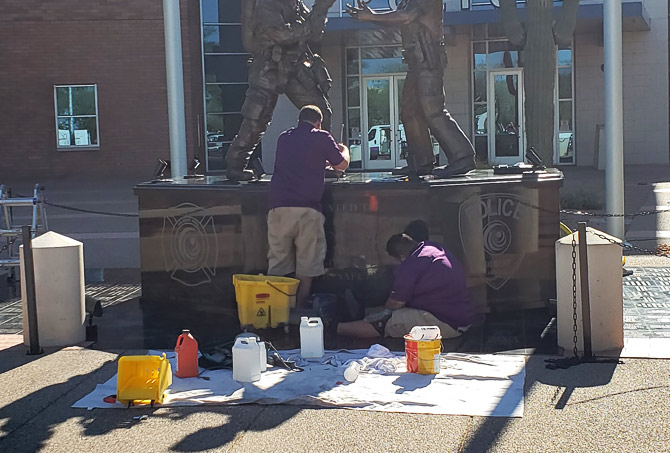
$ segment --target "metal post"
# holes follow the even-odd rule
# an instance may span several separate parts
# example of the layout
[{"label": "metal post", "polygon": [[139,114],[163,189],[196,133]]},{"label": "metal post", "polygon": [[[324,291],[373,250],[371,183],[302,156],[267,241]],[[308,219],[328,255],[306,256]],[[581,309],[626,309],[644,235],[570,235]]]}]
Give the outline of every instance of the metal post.
[{"label": "metal post", "polygon": [[39,344],[38,324],[36,298],[34,268],[33,255],[31,243],[32,239],[31,226],[22,226],[23,255],[26,295],[26,314],[28,323],[29,337],[29,348],[28,355],[37,355],[43,352]]},{"label": "metal post", "polygon": [[185,125],[183,66],[180,15],[180,0],[163,0],[165,46],[169,127],[170,155],[171,174],[173,179],[183,178],[187,173],[186,136]]},{"label": "metal post", "polygon": [[590,309],[589,286],[588,267],[587,244],[587,239],[586,222],[578,222],[578,229],[579,251],[579,265],[581,292],[582,322],[584,357],[593,357],[592,349],[591,330]]},{"label": "metal post", "polygon": [[[624,214],[623,128],[622,51],[622,7],[621,0],[604,0],[604,68],[605,90],[605,124],[606,146],[606,213],[611,214]],[[608,217],[607,222],[607,229],[610,234],[618,238],[624,239],[625,231],[624,217]]]}]

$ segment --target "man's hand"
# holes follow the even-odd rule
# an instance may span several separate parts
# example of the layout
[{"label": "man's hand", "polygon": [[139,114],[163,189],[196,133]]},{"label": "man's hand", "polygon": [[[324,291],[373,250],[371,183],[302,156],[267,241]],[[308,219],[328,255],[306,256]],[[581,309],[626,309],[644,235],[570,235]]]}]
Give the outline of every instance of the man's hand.
[{"label": "man's hand", "polygon": [[367,3],[369,3],[362,0],[357,0],[357,6],[355,7],[349,4],[346,5],[347,13],[353,18],[358,21],[368,21],[372,20],[375,14],[369,7]]}]

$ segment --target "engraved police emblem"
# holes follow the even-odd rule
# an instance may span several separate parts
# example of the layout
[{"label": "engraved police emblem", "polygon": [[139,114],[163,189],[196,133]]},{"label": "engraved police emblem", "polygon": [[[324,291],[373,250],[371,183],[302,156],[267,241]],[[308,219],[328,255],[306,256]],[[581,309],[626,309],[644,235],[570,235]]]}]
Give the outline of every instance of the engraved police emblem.
[{"label": "engraved police emblem", "polygon": [[216,234],[213,216],[198,215],[203,212],[203,208],[191,203],[183,203],[171,209],[182,214],[163,218],[162,246],[166,269],[172,279],[190,287],[197,286],[210,282],[216,273],[217,246]]},{"label": "engraved police emblem", "polygon": [[[459,225],[461,241],[466,255],[474,260],[483,254],[484,276],[487,284],[497,291],[502,288],[519,267],[527,251],[526,234],[527,226],[521,223],[525,216],[526,204],[522,203],[522,198],[515,194],[505,193],[493,193],[472,196],[460,205],[459,212]],[[472,236],[477,231],[481,231],[481,238]]]}]

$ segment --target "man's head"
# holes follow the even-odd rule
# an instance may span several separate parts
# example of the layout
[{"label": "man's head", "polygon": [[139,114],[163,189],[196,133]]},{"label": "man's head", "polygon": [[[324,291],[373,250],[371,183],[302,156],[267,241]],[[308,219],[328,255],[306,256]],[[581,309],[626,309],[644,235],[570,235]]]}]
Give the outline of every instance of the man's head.
[{"label": "man's head", "polygon": [[417,245],[417,242],[406,234],[395,234],[387,241],[386,250],[389,255],[402,261],[403,261],[407,258]]},{"label": "man's head", "polygon": [[307,122],[313,125],[315,128],[320,129],[323,118],[323,114],[319,107],[312,105],[305,105],[300,111],[298,119],[299,122]]},{"label": "man's head", "polygon": [[427,223],[422,220],[417,219],[409,223],[404,230],[404,234],[409,236],[417,242],[421,242],[429,240],[429,229]]}]

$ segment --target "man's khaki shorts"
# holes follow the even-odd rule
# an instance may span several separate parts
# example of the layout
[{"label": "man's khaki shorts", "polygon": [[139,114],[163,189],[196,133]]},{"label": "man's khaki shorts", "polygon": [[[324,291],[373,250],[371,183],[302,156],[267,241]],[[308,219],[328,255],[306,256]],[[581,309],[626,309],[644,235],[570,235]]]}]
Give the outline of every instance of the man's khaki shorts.
[{"label": "man's khaki shorts", "polygon": [[385,336],[400,338],[409,333],[412,328],[416,326],[438,326],[440,329],[443,340],[444,339],[454,338],[462,335],[462,332],[457,331],[449,325],[441,321],[432,314],[426,311],[412,308],[402,308],[393,311],[391,317],[388,321],[385,327]]},{"label": "man's khaki shorts", "polygon": [[322,213],[312,208],[300,207],[281,207],[270,210],[267,217],[269,250],[268,254],[269,268],[267,274],[281,276],[294,272],[298,275],[308,277],[316,277],[324,274],[324,263],[326,252],[326,242],[324,228],[324,217]]}]

